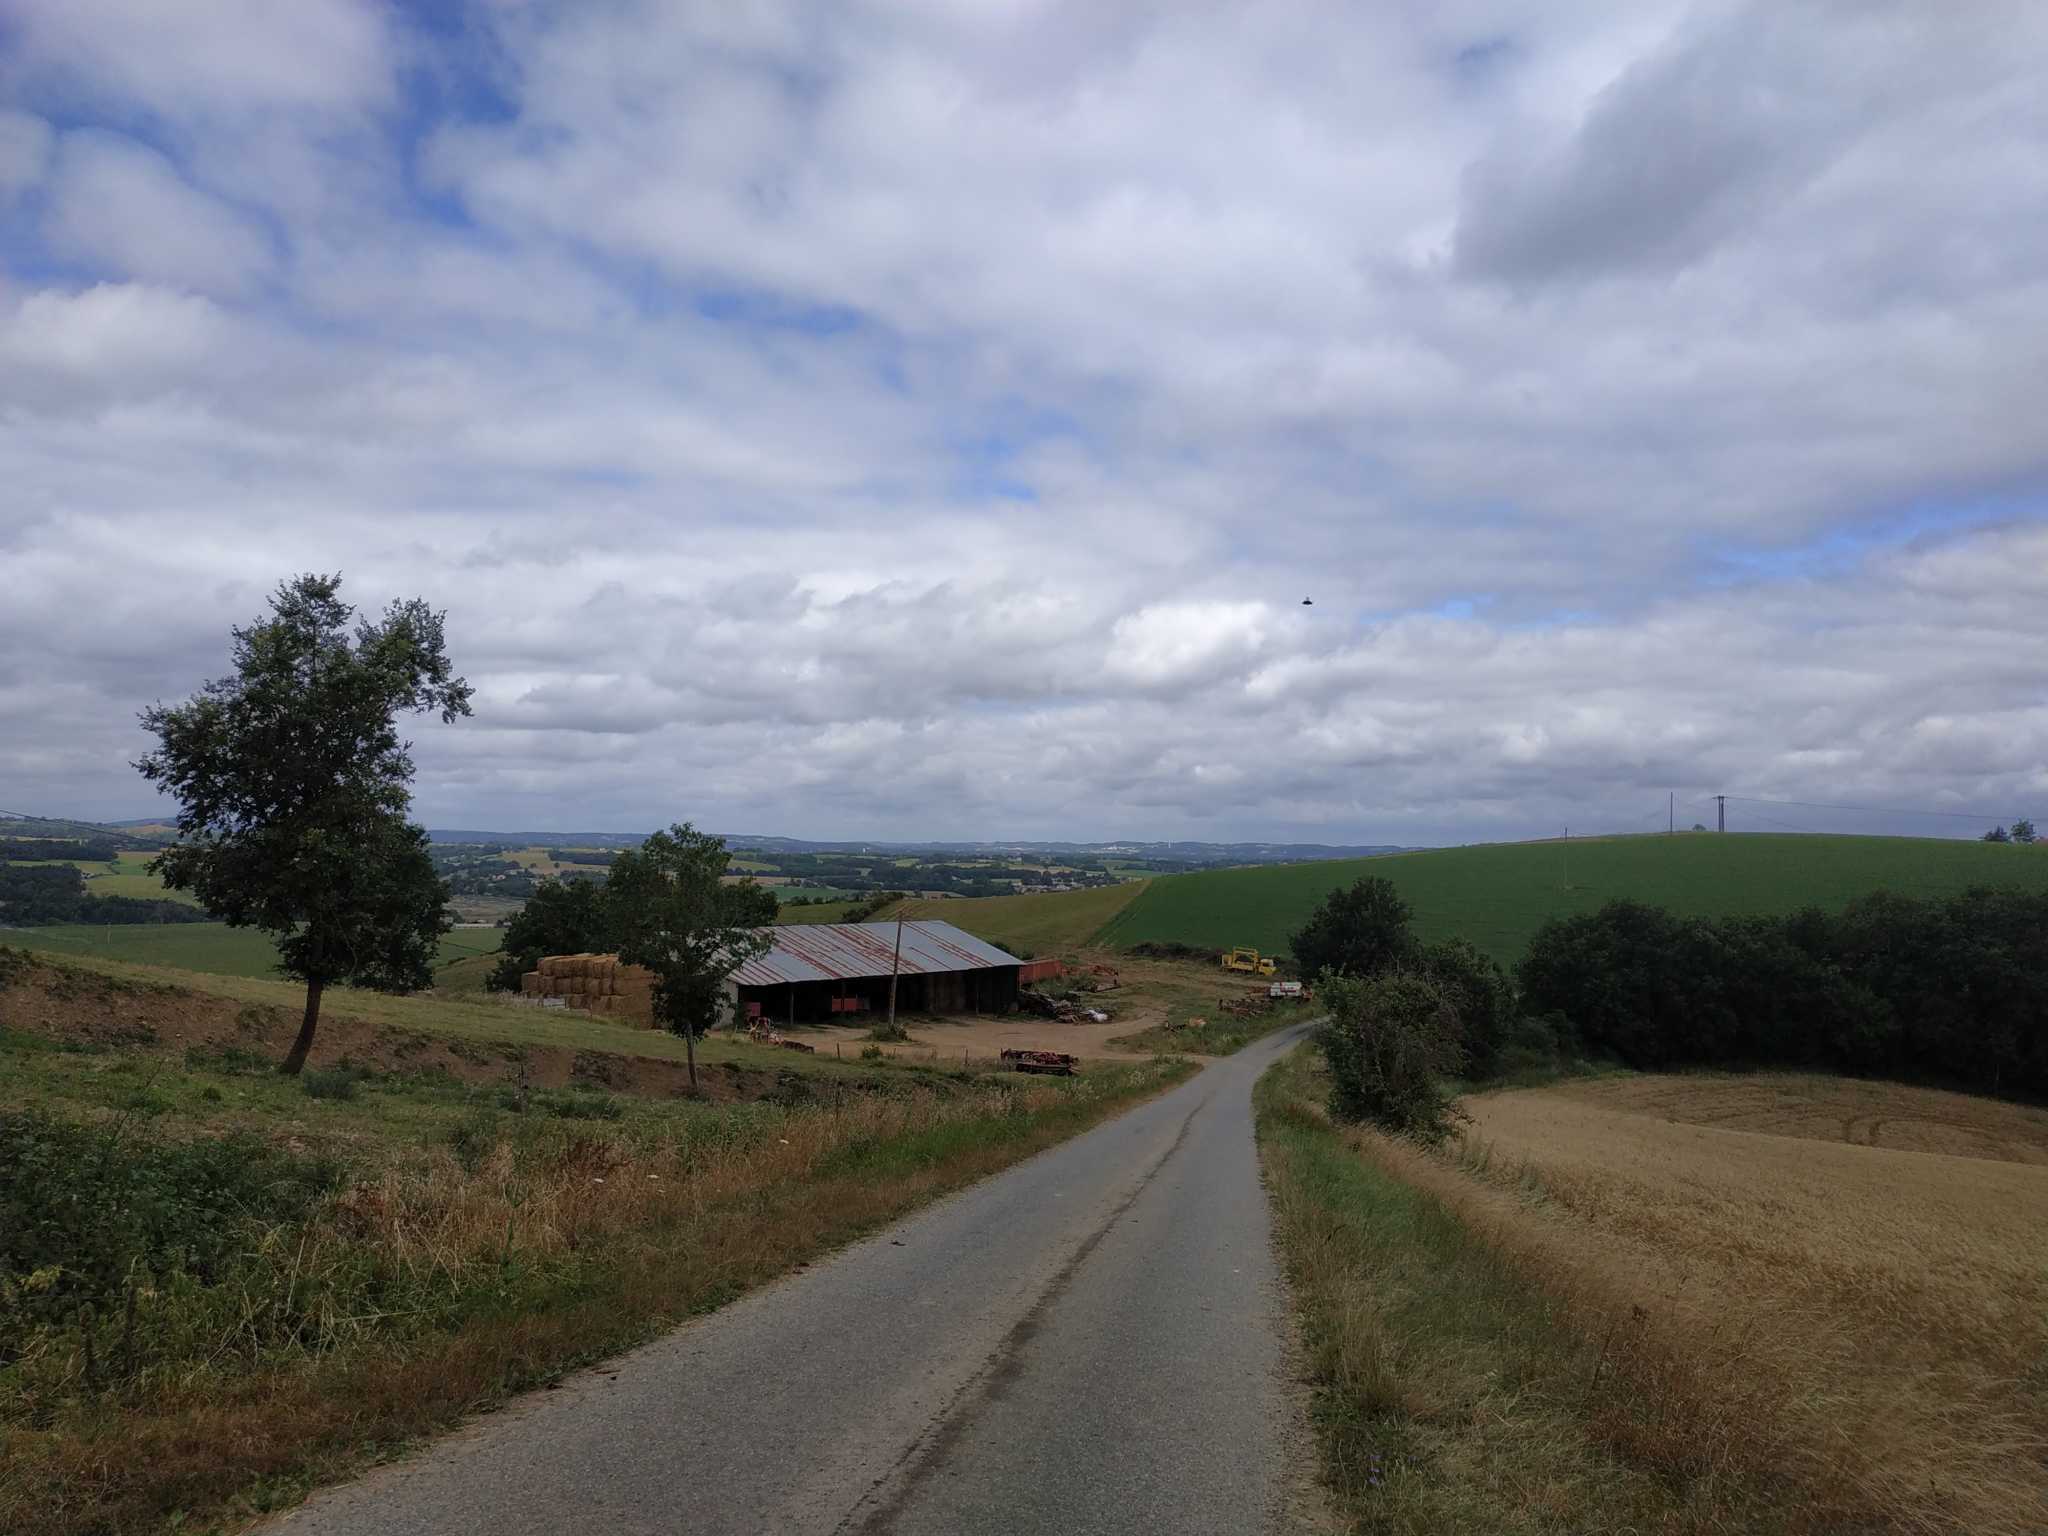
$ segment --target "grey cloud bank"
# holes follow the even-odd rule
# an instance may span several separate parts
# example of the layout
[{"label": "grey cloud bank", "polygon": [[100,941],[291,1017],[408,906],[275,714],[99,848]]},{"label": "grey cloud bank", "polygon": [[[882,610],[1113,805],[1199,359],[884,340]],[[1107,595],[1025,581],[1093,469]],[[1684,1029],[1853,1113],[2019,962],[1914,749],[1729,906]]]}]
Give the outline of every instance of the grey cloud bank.
[{"label": "grey cloud bank", "polygon": [[1182,836],[1414,842],[1651,825],[1665,790],[2022,814],[2048,809],[2048,531],[2038,399],[2048,372],[2048,45],[2040,8],[1880,6],[1441,6],[721,8],[484,6],[430,29],[384,6],[316,0],[274,11],[195,3],[153,28],[138,5],[0,8],[0,807],[90,815],[147,814],[134,711],[224,667],[227,632],[294,570],[341,569],[363,607],[415,592],[448,609],[451,646],[479,693],[474,721],[418,731],[419,811],[430,823],[639,829],[669,818],[810,836]]}]

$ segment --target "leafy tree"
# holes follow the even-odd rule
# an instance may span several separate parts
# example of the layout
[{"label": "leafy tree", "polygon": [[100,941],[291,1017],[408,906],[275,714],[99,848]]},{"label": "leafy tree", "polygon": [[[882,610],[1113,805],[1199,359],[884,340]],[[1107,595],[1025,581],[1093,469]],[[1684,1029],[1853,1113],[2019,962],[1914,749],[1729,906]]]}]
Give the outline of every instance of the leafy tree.
[{"label": "leafy tree", "polygon": [[654,1011],[657,1022],[685,1038],[691,1084],[696,1085],[694,1038],[716,1023],[725,1004],[725,982],[743,962],[766,952],[771,942],[762,929],[774,921],[777,901],[769,889],[748,883],[723,883],[730,858],[722,839],[681,824],[654,834],[636,849],[621,850],[613,859],[607,890],[621,962],[646,967],[655,973]]},{"label": "leafy tree", "polygon": [[184,705],[150,707],[140,718],[160,746],[135,764],[145,777],[179,800],[178,839],[150,865],[173,888],[193,891],[205,907],[232,926],[256,927],[277,941],[281,970],[307,984],[303,1024],[280,1070],[298,1074],[314,1040],[323,990],[332,983],[401,991],[428,986],[437,942],[448,931],[447,888],[434,872],[425,832],[405,819],[414,764],[394,724],[399,713],[438,712],[445,723],[469,712],[470,686],[454,675],[444,647],[444,618],[418,599],[394,603],[380,622],[351,624],[355,610],[339,599],[340,576],[303,575],[281,585],[270,601],[271,617],[233,631],[235,675],[210,682]]},{"label": "leafy tree", "polygon": [[1332,1116],[1345,1122],[1365,1121],[1432,1143],[1443,1140],[1459,1115],[1441,1080],[1459,1071],[1463,1063],[1458,1022],[1450,1002],[1428,977],[1406,972],[1391,972],[1363,979],[1340,975],[1326,976],[1319,995],[1329,1014],[1318,1035],[1330,1072]]},{"label": "leafy tree", "polygon": [[2011,840],[2016,843],[2031,844],[2038,840],[2034,823],[2029,818],[2020,818],[2013,823],[2010,834]]},{"label": "leafy tree", "polygon": [[612,950],[616,943],[611,910],[603,884],[587,878],[544,879],[505,927],[501,944],[503,956],[484,982],[488,990],[517,990],[523,974],[534,969],[542,956]]},{"label": "leafy tree", "polygon": [[1983,835],[1982,840],[1988,843],[2006,844],[2014,841],[2004,826],[2000,825]]},{"label": "leafy tree", "polygon": [[1343,973],[1359,978],[1374,975],[1405,960],[1414,946],[1407,927],[1413,911],[1391,882],[1381,877],[1366,877],[1327,896],[1301,930],[1290,936],[1290,952],[1305,976]]},{"label": "leafy tree", "polygon": [[1468,1074],[1481,1080],[1498,1072],[1502,1053],[1516,1022],[1517,1002],[1515,986],[1499,963],[1462,938],[1453,938],[1418,948],[1414,962],[1415,971],[1433,981],[1457,1017]]}]

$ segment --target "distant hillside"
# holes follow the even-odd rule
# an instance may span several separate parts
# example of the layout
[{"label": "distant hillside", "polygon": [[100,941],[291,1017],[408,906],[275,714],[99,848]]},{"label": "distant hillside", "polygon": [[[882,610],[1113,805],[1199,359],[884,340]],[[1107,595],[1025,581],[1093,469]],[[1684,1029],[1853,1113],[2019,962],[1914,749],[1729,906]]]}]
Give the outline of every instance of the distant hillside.
[{"label": "distant hillside", "polygon": [[[1348,859],[1409,850],[1400,845],[1333,845],[1262,842],[1130,841],[1084,842],[1045,840],[963,842],[862,840],[820,841],[770,835],[720,833],[731,850],[780,853],[924,855],[956,854],[986,859],[993,856],[1151,860],[1168,860],[1191,864],[1246,865]],[[429,837],[436,842],[511,847],[617,848],[638,846],[645,834],[430,829]]]},{"label": "distant hillside", "polygon": [[160,847],[174,830],[155,822],[96,823],[63,818],[51,818],[0,810],[0,836],[16,838],[54,838],[90,841],[116,841],[127,848]]},{"label": "distant hillside", "polygon": [[1948,895],[1978,884],[2048,889],[2048,846],[2027,847],[1952,840],[1836,836],[1696,833],[1476,846],[1352,861],[1199,872],[1155,879],[1097,935],[1097,941],[1123,948],[1145,941],[1170,941],[1217,948],[1243,943],[1279,952],[1327,892],[1369,873],[1394,881],[1416,910],[1416,931],[1427,940],[1461,935],[1507,964],[1518,958],[1537,927],[1550,916],[1592,911],[1618,896],[1637,899],[1686,915],[1780,913],[1811,904],[1833,909],[1878,889],[1919,897]]},{"label": "distant hillside", "polygon": [[1171,860],[1200,864],[1282,863],[1364,857],[1406,850],[1400,845],[1365,845],[1343,846],[1301,843],[1161,841],[1130,841],[1081,842],[1048,840],[958,842],[954,841],[897,842],[887,841],[816,842],[801,839],[726,833],[726,841],[733,849],[778,852],[855,853],[869,852],[908,855],[963,854],[977,857],[1010,856],[1084,857],[1102,859]]}]

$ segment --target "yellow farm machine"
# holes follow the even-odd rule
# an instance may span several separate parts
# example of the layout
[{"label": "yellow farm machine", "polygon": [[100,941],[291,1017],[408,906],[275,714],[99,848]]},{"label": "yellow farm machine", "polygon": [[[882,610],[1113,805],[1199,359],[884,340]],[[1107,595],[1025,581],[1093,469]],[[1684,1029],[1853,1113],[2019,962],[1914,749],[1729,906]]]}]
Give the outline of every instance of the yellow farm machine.
[{"label": "yellow farm machine", "polygon": [[1224,970],[1269,978],[1276,974],[1276,963],[1271,957],[1262,957],[1256,948],[1236,947],[1219,955],[1219,963]]}]

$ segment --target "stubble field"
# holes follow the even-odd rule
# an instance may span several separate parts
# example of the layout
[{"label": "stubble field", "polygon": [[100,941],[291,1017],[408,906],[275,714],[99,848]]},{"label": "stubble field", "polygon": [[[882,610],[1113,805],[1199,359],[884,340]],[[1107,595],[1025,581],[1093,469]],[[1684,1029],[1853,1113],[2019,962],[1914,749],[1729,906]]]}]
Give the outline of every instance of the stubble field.
[{"label": "stubble field", "polygon": [[1401,1175],[1449,1199],[1566,1291],[1613,1310],[1619,1338],[1682,1358],[1727,1401],[1744,1405],[1723,1428],[1845,1509],[1882,1512],[1893,1529],[2014,1534],[2048,1526],[2048,1111],[1894,1085],[1799,1077],[1642,1077],[1491,1094],[1466,1100],[1472,1124],[1449,1161],[1402,1153]]}]

